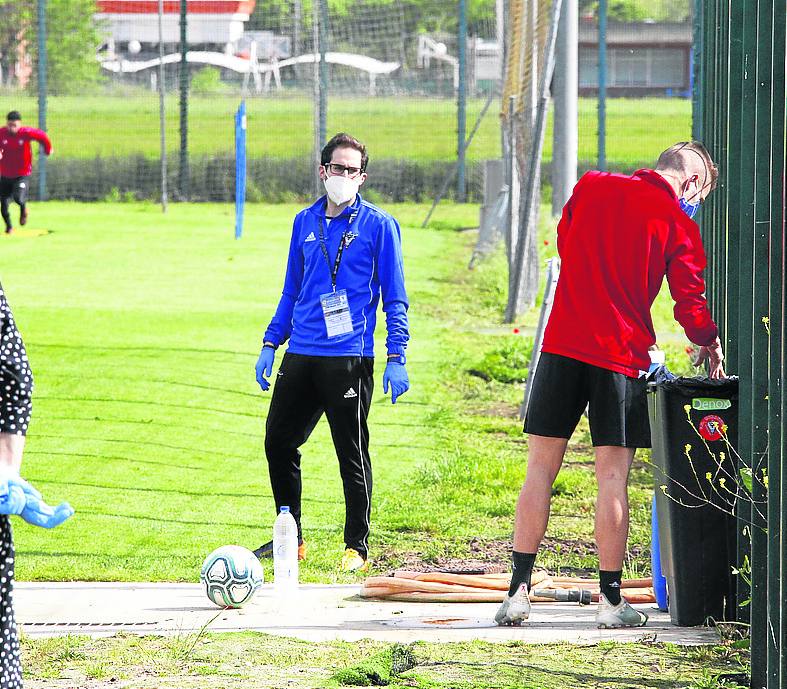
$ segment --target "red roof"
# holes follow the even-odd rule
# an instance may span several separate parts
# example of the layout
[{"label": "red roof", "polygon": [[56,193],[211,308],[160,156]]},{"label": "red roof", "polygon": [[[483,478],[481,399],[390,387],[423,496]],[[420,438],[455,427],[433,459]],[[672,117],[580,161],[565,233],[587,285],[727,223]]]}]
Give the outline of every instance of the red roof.
[{"label": "red roof", "polygon": [[[187,13],[192,14],[243,14],[250,15],[254,9],[257,0],[187,0]],[[99,13],[114,14],[145,14],[158,15],[158,0],[97,0],[96,4]],[[163,5],[164,14],[176,14],[180,12],[180,0],[164,0]]]}]

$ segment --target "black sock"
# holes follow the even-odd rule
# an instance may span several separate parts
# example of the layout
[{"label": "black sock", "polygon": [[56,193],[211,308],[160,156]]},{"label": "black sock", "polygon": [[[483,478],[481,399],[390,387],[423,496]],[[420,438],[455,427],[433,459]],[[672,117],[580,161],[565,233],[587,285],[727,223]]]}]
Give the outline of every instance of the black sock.
[{"label": "black sock", "polygon": [[614,571],[609,571],[599,570],[600,580],[600,588],[601,592],[612,605],[618,605],[621,601],[622,570]]},{"label": "black sock", "polygon": [[513,596],[520,587],[522,583],[526,583],[528,591],[530,591],[532,571],[537,553],[525,553],[513,551],[512,558],[513,567],[512,576],[509,592],[509,596]]}]

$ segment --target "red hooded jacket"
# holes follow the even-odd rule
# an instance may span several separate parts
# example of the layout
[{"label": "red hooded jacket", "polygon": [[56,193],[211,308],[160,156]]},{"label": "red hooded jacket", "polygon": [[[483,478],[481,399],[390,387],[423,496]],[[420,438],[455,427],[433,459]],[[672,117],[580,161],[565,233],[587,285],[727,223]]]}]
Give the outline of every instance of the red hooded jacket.
[{"label": "red hooded jacket", "polygon": [[564,209],[558,227],[558,249],[562,262],[552,310],[545,333],[542,351],[564,356],[634,377],[651,365],[648,350],[656,341],[650,310],[666,275],[674,304],[674,316],[693,343],[706,346],[717,338],[718,331],[707,306],[703,276],[706,260],[698,226],[681,209],[672,187],[655,171],[642,169],[630,176],[592,171],[580,179]]},{"label": "red hooded jacket", "polygon": [[43,144],[46,155],[50,154],[52,148],[50,140],[44,131],[30,127],[20,127],[16,135],[12,135],[5,126],[0,131],[0,151],[2,151],[2,160],[0,160],[0,176],[10,178],[22,177],[30,175],[32,171],[32,157],[30,141],[35,141]]}]

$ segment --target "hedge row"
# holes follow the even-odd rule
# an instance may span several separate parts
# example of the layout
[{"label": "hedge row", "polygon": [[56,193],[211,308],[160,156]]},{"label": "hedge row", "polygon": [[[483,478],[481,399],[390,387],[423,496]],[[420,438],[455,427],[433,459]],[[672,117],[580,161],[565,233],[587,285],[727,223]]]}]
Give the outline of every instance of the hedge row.
[{"label": "hedge row", "polygon": [[[47,191],[49,199],[93,201],[156,200],[160,197],[160,164],[159,160],[138,156],[86,159],[66,159],[54,158],[47,163]],[[436,196],[454,167],[454,161],[429,161],[390,159],[370,161],[369,178],[364,188],[364,195],[372,201],[389,202],[429,202]],[[313,195],[312,162],[306,156],[288,159],[265,157],[249,159],[247,170],[247,202],[270,202],[301,201]],[[192,157],[189,164],[190,180],[188,199],[193,201],[230,202],[234,201],[235,163],[232,155]],[[483,164],[470,161],[467,170],[467,201],[483,202]],[[177,157],[171,161],[168,173],[168,186],[172,200],[185,200],[178,186]],[[448,184],[446,199],[455,199],[456,184]],[[547,160],[542,167],[545,181],[549,179],[550,164]],[[38,198],[38,180],[35,174],[32,186],[34,198]],[[591,163],[581,162],[580,173],[591,168]],[[631,166],[610,165],[611,169],[630,170]]]}]

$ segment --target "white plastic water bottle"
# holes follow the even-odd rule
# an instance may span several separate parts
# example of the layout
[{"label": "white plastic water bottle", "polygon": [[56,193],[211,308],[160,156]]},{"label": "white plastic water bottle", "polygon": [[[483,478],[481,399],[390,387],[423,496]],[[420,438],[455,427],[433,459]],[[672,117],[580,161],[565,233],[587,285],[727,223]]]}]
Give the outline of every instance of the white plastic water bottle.
[{"label": "white plastic water bottle", "polygon": [[274,574],[274,587],[277,593],[287,593],[295,591],[298,585],[298,534],[297,525],[293,516],[290,512],[289,506],[281,506],[279,514],[274,523],[273,538]]}]

